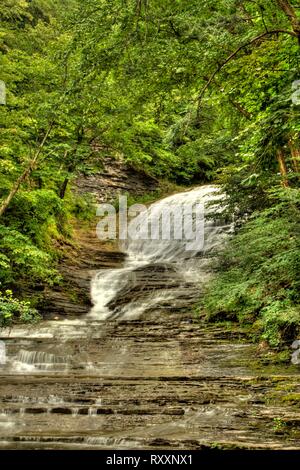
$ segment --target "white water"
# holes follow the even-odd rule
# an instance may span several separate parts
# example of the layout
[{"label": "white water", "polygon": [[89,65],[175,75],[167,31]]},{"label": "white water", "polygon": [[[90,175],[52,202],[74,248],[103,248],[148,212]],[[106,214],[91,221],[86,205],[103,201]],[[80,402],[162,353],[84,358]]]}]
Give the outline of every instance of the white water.
[{"label": "white water", "polygon": [[[211,218],[214,213],[221,210],[219,205],[210,206],[212,202],[222,198],[217,188],[213,186],[204,186],[199,188],[170,196],[155,203],[130,222],[129,226],[139,227],[140,233],[151,233],[149,227],[158,235],[157,239],[150,239],[144,235],[143,239],[133,239],[129,237],[121,246],[128,256],[124,267],[118,270],[100,271],[92,281],[91,292],[92,301],[94,305],[89,315],[92,318],[99,320],[121,317],[126,319],[137,318],[147,309],[155,307],[163,302],[170,301],[174,298],[174,293],[161,290],[147,295],[144,301],[134,299],[115,314],[107,305],[119,294],[127,289],[134,288],[137,284],[137,272],[148,266],[163,265],[172,267],[183,282],[204,283],[209,279],[210,273],[211,258],[218,250],[223,243],[224,238],[230,229],[230,225],[221,225]],[[162,239],[162,214],[168,209],[176,213],[183,213],[183,223],[184,228],[190,220],[184,220],[184,208],[196,204],[204,204],[204,244],[200,248],[191,251],[187,250],[187,240],[191,235],[192,227],[187,231],[183,231],[182,239],[174,239],[174,219],[171,218],[171,239]]]},{"label": "white water", "polygon": [[[211,277],[211,261],[222,245],[230,227],[215,221],[209,216],[220,210],[219,206],[210,206],[209,203],[221,197],[216,187],[204,186],[193,190],[173,195],[154,203],[145,211],[132,220],[130,224],[138,224],[144,231],[150,222],[161,236],[160,216],[166,208],[179,209],[187,204],[204,203],[205,213],[204,236],[204,245],[197,250],[190,251],[186,249],[186,238],[179,240],[165,240],[160,236],[157,240],[137,239],[128,239],[120,248],[127,253],[127,259],[122,269],[107,269],[98,272],[91,284],[91,295],[94,306],[86,318],[45,322],[35,327],[16,326],[13,331],[5,330],[1,333],[3,340],[12,336],[19,339],[19,349],[8,358],[8,363],[1,366],[15,373],[25,374],[56,371],[66,372],[74,367],[91,371],[100,366],[103,372],[106,366],[102,363],[95,366],[93,358],[77,353],[75,358],[66,351],[68,341],[82,341],[90,336],[90,330],[96,322],[112,319],[136,319],[150,311],[160,311],[161,309],[186,308],[199,298],[201,288]],[[127,350],[121,348],[118,352],[118,366],[120,369],[127,356]],[[102,329],[97,327],[93,329],[93,336],[102,337]],[[45,342],[45,349],[41,350],[34,339]],[[32,343],[28,351],[26,346],[29,338]],[[123,293],[127,297],[122,304]],[[115,304],[109,304],[116,299]]]}]

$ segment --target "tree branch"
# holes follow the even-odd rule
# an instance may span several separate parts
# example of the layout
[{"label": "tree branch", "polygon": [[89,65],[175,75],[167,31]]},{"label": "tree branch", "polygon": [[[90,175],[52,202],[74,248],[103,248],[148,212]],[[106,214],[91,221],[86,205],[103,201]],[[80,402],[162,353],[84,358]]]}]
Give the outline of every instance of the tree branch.
[{"label": "tree branch", "polygon": [[210,85],[213,81],[215,77],[227,63],[231,61],[240,51],[246,47],[250,46],[261,39],[269,35],[277,34],[281,33],[290,35],[294,37],[298,37],[294,31],[284,30],[280,29],[276,30],[265,32],[257,36],[248,42],[240,46],[226,58],[226,60],[219,65],[216,70],[212,73],[204,87],[202,89],[197,98],[198,102],[198,110],[205,92]]},{"label": "tree branch", "polygon": [[9,194],[0,205],[0,218],[4,214],[13,198],[18,191],[21,185],[31,173],[33,171],[34,167],[38,160],[42,150],[48,138],[53,126],[53,121],[49,126],[49,127],[44,136],[42,141],[38,147],[33,157],[30,161],[28,165],[23,172],[17,179],[14,184]]},{"label": "tree branch", "polygon": [[293,6],[290,2],[289,0],[277,0],[277,3],[279,7],[285,14],[289,20],[291,24],[292,28],[298,39],[300,45],[300,19],[299,19]]}]

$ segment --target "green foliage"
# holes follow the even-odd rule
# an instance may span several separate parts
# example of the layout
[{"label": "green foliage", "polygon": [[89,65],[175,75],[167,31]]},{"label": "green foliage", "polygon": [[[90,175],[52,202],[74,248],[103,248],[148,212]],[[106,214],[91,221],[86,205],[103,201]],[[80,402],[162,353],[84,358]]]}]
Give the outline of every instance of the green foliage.
[{"label": "green foliage", "polygon": [[69,213],[73,216],[79,220],[88,222],[92,220],[95,216],[95,199],[92,194],[87,193],[80,195],[76,194],[72,194],[67,200],[67,205]]},{"label": "green foliage", "polygon": [[[283,133],[299,131],[291,122],[288,111],[292,81],[297,79],[297,68],[299,61],[299,49],[295,40],[288,33],[270,34],[246,47],[221,69],[220,66],[235,49],[268,30],[289,30],[289,21],[282,9],[273,2],[264,7],[254,2],[243,3],[235,0],[216,2],[205,1],[199,6],[198,0],[171,2],[154,0],[150,2],[131,0],[124,5],[123,0],[106,1],[88,0],[79,6],[71,23],[74,34],[71,56],[76,59],[83,86],[90,92],[97,89],[102,118],[101,123],[101,138],[112,150],[122,152],[128,161],[155,174],[181,182],[213,180],[220,168],[236,163],[237,151],[241,160],[248,159],[250,151],[255,156],[254,146],[260,140],[268,155],[269,168],[275,173],[276,158],[267,150],[277,148]],[[219,73],[211,83],[210,91],[199,104],[197,97],[207,82],[211,72],[220,67]],[[266,161],[262,151],[258,159]],[[273,133],[269,123],[275,124]]]},{"label": "green foliage", "polygon": [[30,306],[30,302],[22,300],[19,300],[13,296],[12,290],[7,290],[4,292],[0,292],[0,327],[9,326],[14,322],[18,321],[26,323],[34,323],[40,320],[40,315],[35,309]]},{"label": "green foliage", "polygon": [[[63,52],[68,39],[64,26],[64,19],[67,13],[65,0],[4,0],[1,10],[0,50],[1,74],[0,79],[5,81],[7,92],[7,104],[0,109],[0,197],[3,201],[26,168],[31,167],[30,163],[52,122],[52,134],[41,149],[39,162],[32,167],[1,218],[0,231],[0,281],[2,286],[25,285],[33,286],[40,283],[56,283],[60,281],[56,266],[59,245],[62,239],[70,235],[69,221],[73,214],[79,214],[81,209],[75,206],[73,197],[67,194],[64,200],[59,196],[65,179],[71,180],[76,167],[84,162],[91,152],[90,146],[81,137],[81,120],[77,114],[72,115],[72,99],[65,99],[66,89],[69,85],[61,75],[61,63],[58,55]],[[67,3],[70,12],[77,2],[72,0]],[[19,317],[26,319],[25,313]]]},{"label": "green foliage", "polygon": [[29,285],[33,286],[42,281],[52,283],[58,282],[59,278],[54,265],[51,255],[35,246],[29,237],[12,228],[0,224],[0,282],[4,285],[10,285],[21,279],[26,280]]},{"label": "green foliage", "polygon": [[[224,316],[246,322],[260,322],[266,338],[275,344],[296,328],[298,307],[299,231],[299,105],[291,103],[292,83],[299,78],[299,47],[297,36],[298,11],[296,2],[286,0],[292,13],[287,15],[281,2],[242,2],[238,0],[163,0],[67,0],[2,0],[1,10],[0,49],[1,78],[7,85],[7,104],[0,109],[0,202],[4,201],[20,177],[26,173],[0,222],[0,279],[4,286],[30,276],[30,282],[56,282],[55,264],[57,257],[56,246],[62,237],[70,235],[68,222],[72,216],[90,218],[90,201],[71,196],[68,186],[79,172],[89,174],[102,166],[106,156],[124,159],[132,166],[160,178],[181,184],[219,181],[227,194],[227,209],[243,227],[228,246],[213,288],[207,295],[206,302],[210,317]],[[290,186],[286,191],[280,190],[282,183]]]},{"label": "green foliage", "polygon": [[273,419],[273,430],[277,433],[283,433],[286,429],[286,423],[282,418],[276,417],[274,418]]},{"label": "green foliage", "polygon": [[278,345],[281,341],[293,338],[300,329],[300,217],[300,191],[289,189],[274,192],[270,194],[273,204],[267,209],[253,214],[249,220],[229,243],[221,259],[220,270],[219,274],[208,290],[204,299],[204,304],[207,310],[209,319],[229,319],[238,320],[242,323],[253,323],[257,321],[263,336],[273,345]]},{"label": "green foliage", "polygon": [[32,240],[38,247],[48,246],[51,240],[51,236],[58,233],[59,231],[63,233],[66,222],[67,216],[66,210],[62,201],[53,190],[43,189],[37,189],[30,191],[19,191],[12,202],[3,219],[4,223],[14,229],[21,232]]}]

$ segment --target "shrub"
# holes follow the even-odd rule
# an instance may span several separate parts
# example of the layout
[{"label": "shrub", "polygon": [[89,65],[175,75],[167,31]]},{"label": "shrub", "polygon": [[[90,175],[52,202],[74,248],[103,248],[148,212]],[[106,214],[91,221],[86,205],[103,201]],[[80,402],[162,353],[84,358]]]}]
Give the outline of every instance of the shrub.
[{"label": "shrub", "polygon": [[53,266],[53,261],[51,255],[36,247],[32,242],[29,237],[22,234],[18,231],[0,224],[0,282],[4,285],[8,285],[21,279],[30,279],[30,284],[42,281],[53,283],[58,281],[59,277],[57,272]]},{"label": "shrub", "polygon": [[41,318],[39,314],[35,309],[30,306],[30,302],[16,299],[13,295],[12,291],[6,290],[4,293],[0,291],[0,326],[8,326],[14,322],[18,321],[26,323],[32,323],[37,322]]},{"label": "shrub", "polygon": [[261,333],[272,345],[276,345],[283,341],[294,337],[300,326],[300,213],[299,209],[300,199],[300,191],[296,189],[287,189],[271,194],[274,205],[260,212],[254,213],[250,219],[228,244],[219,262],[218,273],[215,279],[209,287],[203,301],[209,320],[219,319],[236,320],[242,323],[253,323],[259,320],[261,325]]}]

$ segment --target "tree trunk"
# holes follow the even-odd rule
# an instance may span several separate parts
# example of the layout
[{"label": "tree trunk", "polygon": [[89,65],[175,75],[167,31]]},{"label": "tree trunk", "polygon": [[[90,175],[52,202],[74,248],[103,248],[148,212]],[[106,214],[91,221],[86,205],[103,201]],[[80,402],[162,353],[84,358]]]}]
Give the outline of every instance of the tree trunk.
[{"label": "tree trunk", "polygon": [[289,143],[290,150],[291,152],[291,157],[293,169],[295,172],[296,173],[300,173],[300,150],[294,146],[294,144],[292,140],[290,140]]},{"label": "tree trunk", "polygon": [[64,199],[67,187],[69,180],[70,179],[66,177],[64,180],[60,190],[60,194],[59,195],[60,199]]},{"label": "tree trunk", "polygon": [[0,207],[0,217],[4,214],[8,207],[11,201],[19,189],[19,188],[22,183],[31,172],[32,170],[31,166],[29,166],[19,177],[15,182],[9,194],[5,200],[3,202]]},{"label": "tree trunk", "polygon": [[285,187],[289,187],[288,176],[287,169],[286,165],[285,158],[283,151],[281,149],[277,151],[277,158],[278,160],[280,173],[282,177],[282,185]]},{"label": "tree trunk", "polygon": [[297,35],[299,44],[300,44],[300,20],[297,15],[296,11],[294,7],[290,2],[289,0],[277,0],[278,5],[285,14],[289,20],[291,24],[293,30],[296,34]]},{"label": "tree trunk", "polygon": [[14,184],[9,194],[4,200],[0,206],[0,218],[4,214],[13,198],[18,191],[21,185],[31,173],[33,171],[34,167],[37,162],[42,150],[49,135],[52,129],[53,123],[51,123],[45,135],[34,156],[27,167],[23,172],[17,179]]}]

